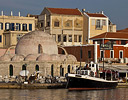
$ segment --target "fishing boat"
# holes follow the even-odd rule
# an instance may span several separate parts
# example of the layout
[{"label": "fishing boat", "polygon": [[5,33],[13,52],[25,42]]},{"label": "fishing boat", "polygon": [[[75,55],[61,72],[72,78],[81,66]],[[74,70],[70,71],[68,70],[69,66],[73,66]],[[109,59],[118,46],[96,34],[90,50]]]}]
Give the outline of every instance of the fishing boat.
[{"label": "fishing boat", "polygon": [[114,80],[115,79],[112,79],[116,77],[114,76],[112,71],[108,74],[111,74],[109,78],[107,78],[107,72],[108,71],[104,72],[105,77],[102,77],[102,79],[99,73],[99,64],[91,63],[90,64],[86,64],[83,68],[80,68],[76,70],[76,73],[68,73],[66,74],[67,82],[67,88],[70,90],[92,90],[107,89],[112,89],[116,88],[118,81]]}]

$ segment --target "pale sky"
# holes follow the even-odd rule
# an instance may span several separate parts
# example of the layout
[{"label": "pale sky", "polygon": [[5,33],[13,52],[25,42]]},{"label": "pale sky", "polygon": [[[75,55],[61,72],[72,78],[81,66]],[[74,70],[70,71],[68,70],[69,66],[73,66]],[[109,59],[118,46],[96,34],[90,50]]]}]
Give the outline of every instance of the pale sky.
[{"label": "pale sky", "polygon": [[84,8],[91,13],[99,12],[100,11],[104,11],[104,12],[110,19],[113,23],[117,25],[117,29],[121,29],[128,28],[128,0],[0,0],[0,13],[3,9],[4,13],[4,15],[10,15],[10,12],[13,11],[13,15],[18,15],[19,10],[21,12],[21,16],[25,16],[29,13],[31,14],[35,14],[39,15],[43,9],[45,7],[62,8],[77,8],[81,10]]}]

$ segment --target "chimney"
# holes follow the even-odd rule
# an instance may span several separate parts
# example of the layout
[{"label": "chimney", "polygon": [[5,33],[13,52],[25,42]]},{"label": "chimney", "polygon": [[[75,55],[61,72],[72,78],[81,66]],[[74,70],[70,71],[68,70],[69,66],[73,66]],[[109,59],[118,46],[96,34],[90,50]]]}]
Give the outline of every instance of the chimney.
[{"label": "chimney", "polygon": [[20,11],[19,13],[19,18],[20,16]]},{"label": "chimney", "polygon": [[104,14],[103,10],[102,12],[101,10],[101,14]]},{"label": "chimney", "polygon": [[1,11],[1,16],[3,16],[3,11]]},{"label": "chimney", "polygon": [[85,11],[85,9],[82,9],[83,14]]},{"label": "chimney", "polygon": [[11,10],[11,16],[13,16],[13,12]]}]

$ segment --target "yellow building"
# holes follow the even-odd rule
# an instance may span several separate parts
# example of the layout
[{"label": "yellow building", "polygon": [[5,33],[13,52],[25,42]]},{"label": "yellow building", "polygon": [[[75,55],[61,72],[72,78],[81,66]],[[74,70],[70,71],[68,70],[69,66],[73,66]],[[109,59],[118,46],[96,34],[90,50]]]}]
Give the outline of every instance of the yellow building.
[{"label": "yellow building", "polygon": [[26,17],[20,16],[20,11],[18,16],[13,16],[13,15],[12,11],[10,16],[7,16],[3,15],[3,11],[1,12],[0,21],[0,48],[8,48],[12,46],[15,46],[16,45],[18,40],[25,34],[31,31],[35,30],[35,17]]},{"label": "yellow building", "polygon": [[85,9],[83,9],[84,19],[84,21],[83,30],[84,28],[83,39],[84,37],[83,42],[84,44],[88,44],[86,43],[92,44],[92,41],[88,39],[90,39],[90,38],[105,32],[111,32],[109,31],[114,32],[116,31],[116,25],[112,24],[109,19],[103,12],[104,11],[96,13],[91,13],[85,12]]},{"label": "yellow building", "polygon": [[44,9],[39,16],[39,23],[40,27],[39,29],[44,31],[48,33],[53,36],[53,37],[57,43],[59,45],[63,45],[67,46],[72,45],[80,45],[83,41],[83,16],[81,12],[80,13],[79,9],[75,9],[59,8],[46,8],[48,7],[44,8]]}]

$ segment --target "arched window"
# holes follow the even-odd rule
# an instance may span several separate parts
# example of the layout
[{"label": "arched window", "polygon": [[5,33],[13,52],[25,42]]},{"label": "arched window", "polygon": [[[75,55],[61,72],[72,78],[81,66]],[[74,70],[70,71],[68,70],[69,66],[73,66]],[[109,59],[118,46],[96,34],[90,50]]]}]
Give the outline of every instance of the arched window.
[{"label": "arched window", "polygon": [[52,63],[51,68],[51,75],[53,78],[54,74],[54,67]]},{"label": "arched window", "polygon": [[42,47],[40,43],[38,46],[38,54],[44,53],[43,52]]},{"label": "arched window", "polygon": [[26,66],[25,63],[22,67],[22,70],[26,70]]},{"label": "arched window", "polygon": [[9,73],[10,71],[9,75],[12,76],[13,76],[13,65],[10,65],[9,68]]},{"label": "arched window", "polygon": [[60,69],[60,76],[64,76],[64,67],[63,69],[61,64]]},{"label": "arched window", "polygon": [[36,71],[39,71],[39,65],[36,65],[35,68]]},{"label": "arched window", "polygon": [[70,73],[70,65],[68,65],[68,70],[67,68],[68,71],[66,72]]}]

